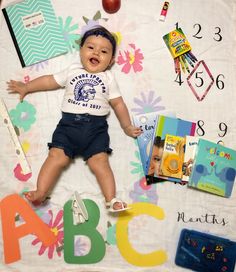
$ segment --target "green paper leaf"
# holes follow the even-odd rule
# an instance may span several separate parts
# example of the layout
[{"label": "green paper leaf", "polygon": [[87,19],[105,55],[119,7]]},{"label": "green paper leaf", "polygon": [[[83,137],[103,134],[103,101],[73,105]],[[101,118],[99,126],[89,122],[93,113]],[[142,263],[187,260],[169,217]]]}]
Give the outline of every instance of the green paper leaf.
[{"label": "green paper leaf", "polygon": [[84,16],[82,17],[86,24],[88,23],[89,19],[86,17]]},{"label": "green paper leaf", "polygon": [[97,21],[97,20],[101,19],[101,12],[100,11],[96,11],[98,12],[94,15],[93,20]]}]

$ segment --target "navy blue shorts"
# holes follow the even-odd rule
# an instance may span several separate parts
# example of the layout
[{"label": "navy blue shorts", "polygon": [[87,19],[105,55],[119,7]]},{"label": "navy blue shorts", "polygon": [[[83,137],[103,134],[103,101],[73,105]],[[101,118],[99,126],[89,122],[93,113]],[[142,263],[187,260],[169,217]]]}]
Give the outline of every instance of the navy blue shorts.
[{"label": "navy blue shorts", "polygon": [[80,114],[62,113],[62,117],[57,126],[53,134],[51,143],[48,143],[49,148],[54,147],[58,148],[63,149],[65,154],[69,157],[73,159],[77,156],[82,156],[85,161],[89,158],[94,155],[102,152],[111,153],[113,149],[109,148],[110,140],[108,133],[108,126],[106,116],[95,116],[87,114]]}]

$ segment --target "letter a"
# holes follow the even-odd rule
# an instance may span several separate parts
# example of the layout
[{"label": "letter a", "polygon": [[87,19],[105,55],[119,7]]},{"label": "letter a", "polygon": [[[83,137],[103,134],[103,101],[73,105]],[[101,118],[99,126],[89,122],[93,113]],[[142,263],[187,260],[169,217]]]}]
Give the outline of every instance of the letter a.
[{"label": "letter a", "polygon": [[[46,246],[53,244],[57,240],[55,236],[48,226],[43,222],[24,199],[17,194],[12,194],[2,199],[0,204],[2,221],[2,228],[4,248],[5,263],[8,264],[17,261],[21,259],[19,241],[19,239],[29,234],[33,234],[37,236],[42,242]],[[18,213],[22,217],[25,222],[18,226],[15,225],[15,218]]]}]

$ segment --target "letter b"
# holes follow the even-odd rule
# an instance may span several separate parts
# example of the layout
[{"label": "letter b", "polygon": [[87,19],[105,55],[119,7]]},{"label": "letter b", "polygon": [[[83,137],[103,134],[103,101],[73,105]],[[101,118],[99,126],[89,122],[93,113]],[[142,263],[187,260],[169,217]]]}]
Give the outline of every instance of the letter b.
[{"label": "letter b", "polygon": [[[100,212],[98,206],[94,201],[85,198],[84,203],[87,209],[88,215],[89,220],[77,225],[74,225],[73,220],[73,213],[71,207],[72,201],[70,200],[65,203],[64,208],[64,258],[65,262],[73,264],[87,264],[96,263],[102,260],[105,255],[105,243],[102,235],[95,229],[98,224],[100,216]],[[89,238],[91,242],[91,246],[90,250],[87,255],[81,256],[74,256],[74,238],[76,235],[85,236]]]}]

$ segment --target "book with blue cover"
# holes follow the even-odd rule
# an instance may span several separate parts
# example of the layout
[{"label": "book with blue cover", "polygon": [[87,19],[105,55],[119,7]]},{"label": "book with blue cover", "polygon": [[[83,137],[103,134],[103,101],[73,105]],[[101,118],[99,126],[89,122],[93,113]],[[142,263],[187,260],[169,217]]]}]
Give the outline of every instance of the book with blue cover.
[{"label": "book with blue cover", "polygon": [[168,116],[174,117],[176,113],[169,111],[165,110],[163,111],[153,112],[138,114],[139,115],[134,115],[133,118],[134,125],[141,128],[143,132],[142,133],[138,138],[137,136],[137,141],[139,149],[141,161],[142,162],[143,170],[145,175],[147,174],[149,165],[150,157],[150,151],[151,153],[154,138],[153,135],[156,128],[158,117],[160,114],[164,114]]},{"label": "book with blue cover", "polygon": [[163,150],[164,146],[165,138],[167,134],[183,137],[187,135],[195,136],[196,123],[191,121],[181,119],[173,117],[169,117],[164,115],[159,115],[155,132],[154,133],[154,138],[152,148],[150,155],[150,159],[149,163],[148,172],[146,176],[147,183],[150,184],[165,180],[177,182],[181,182],[181,179],[177,178],[169,177],[163,175],[160,167],[163,154]]},{"label": "book with blue cover", "polygon": [[196,154],[194,160],[193,168],[190,176],[188,186],[214,194],[225,197],[230,197],[232,192],[235,180],[236,170],[236,150],[226,147],[220,144],[215,143],[204,139],[199,139]]},{"label": "book with blue cover", "polygon": [[22,66],[25,67],[48,59],[66,53],[68,50],[65,40],[61,31],[52,5],[50,0],[25,0],[20,2],[19,2],[2,9],[3,14],[10,32],[13,41]]},{"label": "book with blue cover", "polygon": [[137,136],[137,141],[139,149],[141,161],[143,168],[144,174],[146,174],[148,169],[150,155],[151,145],[152,147],[153,134],[155,130],[157,118],[158,116],[157,112],[149,112],[151,113],[147,113],[135,115],[134,114],[133,119],[134,125],[141,128],[143,132],[142,133],[138,138]]}]

